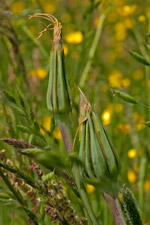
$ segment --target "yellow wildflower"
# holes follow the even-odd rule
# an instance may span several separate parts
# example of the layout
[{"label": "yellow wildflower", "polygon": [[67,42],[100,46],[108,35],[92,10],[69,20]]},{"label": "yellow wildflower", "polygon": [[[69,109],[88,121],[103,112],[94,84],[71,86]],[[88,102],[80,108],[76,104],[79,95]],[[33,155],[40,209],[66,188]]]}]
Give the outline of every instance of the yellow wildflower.
[{"label": "yellow wildflower", "polygon": [[131,15],[136,11],[137,7],[137,5],[135,4],[131,4],[133,5],[127,5],[123,6],[123,8],[122,9],[118,9],[119,14],[122,16],[127,16]]},{"label": "yellow wildflower", "polygon": [[122,195],[119,191],[118,194],[118,198],[121,203],[123,203],[123,200]]},{"label": "yellow wildflower", "polygon": [[48,74],[48,70],[42,69],[44,68],[39,67],[37,70],[37,75],[39,79],[39,80],[43,80]]},{"label": "yellow wildflower", "polygon": [[145,180],[144,185],[144,191],[146,192],[150,192],[150,180],[146,179],[148,180]]},{"label": "yellow wildflower", "polygon": [[44,127],[46,131],[50,131],[51,121],[51,117],[47,116],[46,115],[43,119],[43,127]]},{"label": "yellow wildflower", "polygon": [[135,70],[133,73],[133,79],[136,80],[141,80],[144,76],[144,74],[142,70]]},{"label": "yellow wildflower", "polygon": [[128,87],[130,86],[131,82],[131,80],[127,78],[126,78],[122,80],[122,85],[127,88]]},{"label": "yellow wildflower", "polygon": [[94,192],[95,188],[93,185],[89,184],[87,184],[87,192],[90,193]]},{"label": "yellow wildflower", "polygon": [[126,28],[131,29],[133,26],[133,21],[132,20],[128,18],[129,19],[125,19],[124,24],[126,27]]},{"label": "yellow wildflower", "polygon": [[19,15],[25,8],[25,4],[21,1],[15,1],[17,2],[13,2],[11,6],[11,9],[13,13]]},{"label": "yellow wildflower", "polygon": [[144,15],[140,15],[138,18],[138,21],[141,22],[145,22],[146,19]]},{"label": "yellow wildflower", "polygon": [[67,55],[68,53],[68,48],[66,44],[63,44],[64,54]]},{"label": "yellow wildflower", "polygon": [[53,4],[48,3],[44,3],[43,6],[44,12],[52,14],[55,12],[56,8],[57,7]]},{"label": "yellow wildflower", "polygon": [[148,80],[147,83],[148,88],[150,88],[150,80]]},{"label": "yellow wildflower", "polygon": [[102,117],[103,125],[108,125],[110,122],[111,116],[109,111],[105,110],[102,114]]},{"label": "yellow wildflower", "polygon": [[128,172],[127,176],[130,183],[134,183],[137,179],[137,177],[134,171],[132,170],[128,170]]},{"label": "yellow wildflower", "polygon": [[126,134],[129,134],[130,130],[130,125],[128,124],[118,124],[117,127],[119,130]]},{"label": "yellow wildflower", "polygon": [[120,87],[122,83],[122,73],[121,72],[117,70],[113,70],[109,76],[108,78],[110,87]]},{"label": "yellow wildflower", "polygon": [[66,43],[67,42],[71,44],[78,44],[82,42],[83,38],[83,36],[81,32],[79,31],[74,31],[76,32],[71,32],[66,35],[65,36]]},{"label": "yellow wildflower", "polygon": [[115,37],[117,41],[121,41],[125,39],[126,37],[126,28],[123,23],[119,22],[115,25],[115,32],[116,30]]},{"label": "yellow wildflower", "polygon": [[60,140],[62,139],[61,133],[58,126],[56,127],[55,128],[53,132],[53,135],[55,139]]},{"label": "yellow wildflower", "polygon": [[34,69],[29,72],[29,76],[36,76],[40,79],[38,80],[43,80],[48,74],[48,70],[42,69],[44,68],[39,67],[38,69],[34,70]]},{"label": "yellow wildflower", "polygon": [[131,159],[135,158],[136,154],[136,149],[130,149],[128,152],[128,157]]}]

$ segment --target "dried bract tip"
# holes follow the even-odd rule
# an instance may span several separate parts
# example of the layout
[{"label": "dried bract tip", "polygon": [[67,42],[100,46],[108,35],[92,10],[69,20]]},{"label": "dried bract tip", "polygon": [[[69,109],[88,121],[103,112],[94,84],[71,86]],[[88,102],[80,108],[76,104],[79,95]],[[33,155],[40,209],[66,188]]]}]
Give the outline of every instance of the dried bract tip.
[{"label": "dried bract tip", "polygon": [[54,36],[53,41],[53,46],[54,44],[53,48],[57,48],[59,45],[62,46],[62,26],[60,22],[58,22],[58,21],[53,15],[45,13],[36,13],[33,15],[29,15],[29,19],[34,18],[41,18],[49,21],[50,23],[46,28],[39,33],[38,40],[46,31],[54,29],[52,30],[54,30],[53,35]]}]

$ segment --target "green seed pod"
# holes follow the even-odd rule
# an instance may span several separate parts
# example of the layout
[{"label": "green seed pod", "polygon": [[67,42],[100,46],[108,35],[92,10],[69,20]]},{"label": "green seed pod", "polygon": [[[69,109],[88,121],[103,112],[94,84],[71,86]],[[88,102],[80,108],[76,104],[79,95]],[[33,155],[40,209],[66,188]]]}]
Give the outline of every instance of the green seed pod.
[{"label": "green seed pod", "polygon": [[123,100],[130,103],[135,104],[139,104],[139,102],[137,101],[131,96],[126,93],[115,89],[111,89],[111,91],[113,95],[113,96],[117,96]]},{"label": "green seed pod", "polygon": [[117,178],[120,171],[120,162],[118,154],[116,150],[112,144],[104,129],[100,120],[97,114],[93,111],[91,107],[87,108],[89,109],[86,108],[86,118],[81,125],[81,137],[79,153],[79,157],[82,162],[84,166],[80,168],[80,172],[82,177],[86,179],[97,179],[103,185],[103,189],[104,189],[111,192],[112,187],[111,184],[113,185],[117,182]]},{"label": "green seed pod", "polygon": [[[71,102],[70,91],[67,79],[66,80],[65,64],[65,60],[64,53],[62,45],[62,26],[61,24],[53,15],[45,13],[36,13],[32,16],[30,16],[30,18],[37,17],[45,19],[49,21],[50,21],[50,23],[44,30],[40,32],[39,37],[40,38],[43,34],[45,31],[53,29],[53,40],[51,40],[52,45],[52,49],[50,53],[50,65],[49,80],[47,92],[47,106],[50,111],[55,114],[66,113],[70,111],[71,111]],[[53,26],[53,28],[49,27]]]},{"label": "green seed pod", "polygon": [[128,51],[129,53],[134,59],[142,64],[147,65],[145,66],[150,66],[150,62],[145,58],[141,55],[136,52],[132,51]]}]

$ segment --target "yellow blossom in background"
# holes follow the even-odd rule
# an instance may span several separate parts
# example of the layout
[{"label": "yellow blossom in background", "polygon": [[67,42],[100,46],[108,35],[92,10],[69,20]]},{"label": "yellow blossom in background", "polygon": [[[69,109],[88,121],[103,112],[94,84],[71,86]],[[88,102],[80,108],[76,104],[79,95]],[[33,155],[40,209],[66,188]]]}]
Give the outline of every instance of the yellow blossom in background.
[{"label": "yellow blossom in background", "polygon": [[130,183],[134,183],[137,179],[137,177],[134,171],[132,170],[128,170],[127,176]]},{"label": "yellow blossom in background", "polygon": [[131,29],[133,26],[134,25],[132,20],[128,18],[129,19],[125,19],[124,21],[124,25],[127,27],[125,28]]},{"label": "yellow blossom in background", "polygon": [[65,35],[64,39],[65,37],[66,42],[68,42],[70,44],[78,44],[82,42],[83,38],[83,36],[81,32],[79,31],[74,31],[76,32],[71,32],[66,35]]},{"label": "yellow blossom in background", "polygon": [[135,158],[136,154],[136,149],[130,149],[128,152],[128,157],[131,159]]},{"label": "yellow blossom in background", "polygon": [[11,9],[13,13],[18,15],[25,9],[25,5],[24,2],[20,1],[15,1],[17,2],[13,2],[11,6]]},{"label": "yellow blossom in background", "polygon": [[93,185],[89,184],[87,184],[87,192],[90,193],[94,192],[95,188]]},{"label": "yellow blossom in background", "polygon": [[53,137],[58,140],[61,140],[62,138],[61,133],[58,126],[56,126],[53,132]]},{"label": "yellow blossom in background", "polygon": [[121,16],[127,16],[131,15],[136,11],[137,7],[137,5],[135,4],[131,4],[133,5],[126,5],[124,6],[120,9],[119,7],[118,12]]},{"label": "yellow blossom in background", "polygon": [[146,192],[150,192],[150,180],[146,179],[148,180],[145,180],[144,185],[144,191]]},{"label": "yellow blossom in background", "polygon": [[40,79],[38,80],[43,80],[48,74],[48,70],[46,70],[41,67],[39,67],[39,68],[35,70],[31,70],[29,73],[29,76],[36,76]]},{"label": "yellow blossom in background", "polygon": [[51,121],[51,117],[47,116],[46,115],[43,119],[43,127],[44,127],[46,131],[50,131]]},{"label": "yellow blossom in background", "polygon": [[150,80],[148,80],[147,83],[148,88],[150,88]]},{"label": "yellow blossom in background", "polygon": [[141,80],[144,76],[144,74],[142,70],[136,70],[134,71],[132,76],[134,80]]},{"label": "yellow blossom in background", "polygon": [[122,73],[118,70],[113,70],[109,76],[108,78],[109,82],[109,86],[112,87],[120,87],[122,83]]},{"label": "yellow blossom in background", "polygon": [[138,18],[138,21],[141,22],[145,22],[146,19],[144,15],[140,15]]},{"label": "yellow blossom in background", "polygon": [[131,82],[131,80],[127,78],[126,78],[122,80],[122,85],[127,88],[128,87],[130,86]]},{"label": "yellow blossom in background", "polygon": [[119,191],[118,194],[118,198],[121,203],[123,203],[123,200],[122,195]]},{"label": "yellow blossom in background", "polygon": [[68,53],[68,48],[66,44],[63,44],[64,54],[67,55]]},{"label": "yellow blossom in background", "polygon": [[105,112],[104,110],[101,117],[102,119],[103,125],[108,125],[110,122],[111,116],[109,111],[105,110]]},{"label": "yellow blossom in background", "polygon": [[115,104],[114,108],[115,106],[115,111],[118,112],[118,113],[123,111],[123,104],[119,103]]},{"label": "yellow blossom in background", "polygon": [[136,124],[136,130],[139,131],[144,128],[146,127],[143,125],[144,120],[143,116],[138,113],[139,112],[134,112],[133,115],[133,121],[139,124]]},{"label": "yellow blossom in background", "polygon": [[115,37],[117,41],[121,41],[125,39],[126,37],[126,28],[124,24],[120,22],[118,22],[117,24],[116,22],[115,28],[116,34],[115,32]]},{"label": "yellow blossom in background", "polygon": [[118,124],[117,127],[119,130],[126,134],[129,134],[130,130],[130,125],[128,124]]},{"label": "yellow blossom in background", "polygon": [[56,8],[57,7],[53,4],[43,2],[45,3],[43,4],[42,5],[44,12],[52,14],[55,12]]}]

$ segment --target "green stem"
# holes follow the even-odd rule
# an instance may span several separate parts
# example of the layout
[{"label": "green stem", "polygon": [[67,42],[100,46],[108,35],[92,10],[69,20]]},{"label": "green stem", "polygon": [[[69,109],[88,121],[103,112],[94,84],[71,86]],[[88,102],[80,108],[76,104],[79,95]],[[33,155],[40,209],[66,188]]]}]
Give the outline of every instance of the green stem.
[{"label": "green stem", "polygon": [[74,164],[72,169],[75,179],[76,184],[79,190],[80,195],[85,207],[88,214],[88,216],[90,220],[92,225],[99,225],[99,222],[98,222],[91,206],[91,202],[90,204],[87,194],[85,190],[85,188],[81,180],[80,175],[78,168],[76,164]]},{"label": "green stem", "polygon": [[[92,225],[99,225],[98,220],[97,222],[96,216],[95,216],[89,200],[83,184],[81,181],[80,174],[77,166],[74,162],[73,168],[72,166],[72,170],[75,180],[75,182],[77,186],[82,200],[86,209],[87,213]],[[54,115],[58,125],[61,132],[62,136],[66,149],[66,150],[68,154],[71,152],[72,146],[72,142],[73,144],[71,133],[71,128],[70,130],[71,124],[70,126],[68,115],[58,114],[56,114]]]},{"label": "green stem", "polygon": [[144,190],[143,186],[144,184],[144,180],[146,169],[146,161],[147,161],[145,157],[144,156],[141,160],[141,163],[139,172],[139,176],[138,189],[139,194],[138,192],[138,194],[140,206],[143,208],[144,205],[143,204]]},{"label": "green stem", "polygon": [[86,64],[82,73],[81,78],[79,84],[79,86],[82,88],[83,87],[88,75],[88,73],[90,69],[93,58],[97,47],[98,43],[99,40],[101,35],[104,22],[105,18],[106,18],[105,14],[101,14],[99,18],[99,21],[96,32],[91,48],[89,53],[88,60]]},{"label": "green stem", "polygon": [[121,207],[119,203],[118,198],[109,194],[104,193],[103,195],[105,200],[107,203],[111,211],[116,225],[126,225],[126,223],[123,216],[121,209]]},{"label": "green stem", "polygon": [[7,178],[4,174],[2,170],[1,169],[0,167],[0,175],[5,183],[8,187],[9,189],[13,194],[16,199],[20,204],[24,210],[27,215],[31,218],[35,225],[38,225],[38,222],[34,219],[36,218],[35,214],[28,209],[24,201],[24,200],[20,194],[16,191]]}]

